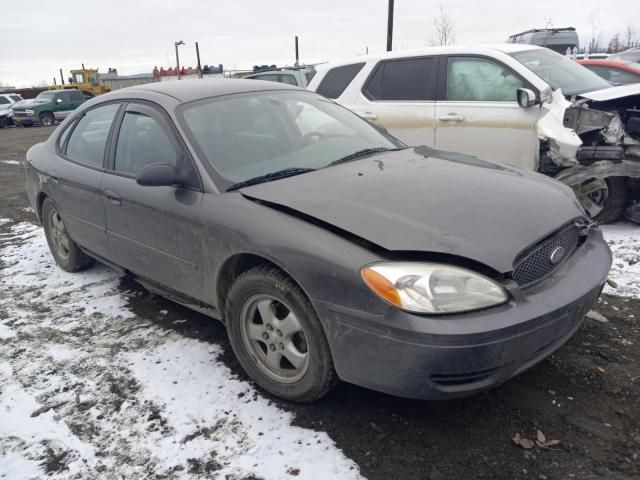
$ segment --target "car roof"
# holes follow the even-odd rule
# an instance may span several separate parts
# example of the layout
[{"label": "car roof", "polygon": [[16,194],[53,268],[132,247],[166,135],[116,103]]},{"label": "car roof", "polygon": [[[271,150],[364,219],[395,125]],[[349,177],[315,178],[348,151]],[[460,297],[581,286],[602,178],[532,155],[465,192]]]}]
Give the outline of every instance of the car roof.
[{"label": "car roof", "polygon": [[576,61],[582,65],[595,65],[613,67],[620,68],[626,70],[637,72],[639,69],[634,67],[634,62],[629,61],[625,60],[616,59],[612,60],[608,59],[586,59]]},{"label": "car roof", "polygon": [[119,89],[113,92],[101,96],[103,99],[116,93],[122,94],[138,92],[163,94],[171,97],[181,102],[188,102],[205,98],[239,93],[260,91],[281,90],[285,89],[300,90],[298,87],[274,82],[258,82],[254,80],[218,78],[216,79],[191,79],[155,82],[142,85]]},{"label": "car roof", "polygon": [[502,43],[498,44],[460,45],[428,47],[421,49],[386,52],[379,54],[375,54],[334,61],[317,66],[316,70],[330,68],[337,66],[369,61],[375,61],[385,59],[411,57],[431,55],[456,54],[492,54],[497,51],[508,54],[521,51],[540,49],[545,48],[539,46],[527,44],[513,43]]}]

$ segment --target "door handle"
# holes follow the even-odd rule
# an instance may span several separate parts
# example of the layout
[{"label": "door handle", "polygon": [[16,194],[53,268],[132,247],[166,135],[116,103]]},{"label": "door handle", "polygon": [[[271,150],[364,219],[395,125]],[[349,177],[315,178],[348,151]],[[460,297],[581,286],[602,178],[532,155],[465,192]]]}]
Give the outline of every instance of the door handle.
[{"label": "door handle", "polygon": [[458,123],[464,121],[465,117],[463,115],[459,115],[454,113],[451,113],[438,117],[438,120],[444,122]]},{"label": "door handle", "polygon": [[368,120],[375,120],[378,118],[377,114],[376,114],[372,112],[365,112],[359,115],[361,116],[361,117]]},{"label": "door handle", "polygon": [[120,196],[115,192],[111,190],[108,190],[104,192],[104,194],[105,198],[111,203],[119,206],[122,204],[122,200]]}]

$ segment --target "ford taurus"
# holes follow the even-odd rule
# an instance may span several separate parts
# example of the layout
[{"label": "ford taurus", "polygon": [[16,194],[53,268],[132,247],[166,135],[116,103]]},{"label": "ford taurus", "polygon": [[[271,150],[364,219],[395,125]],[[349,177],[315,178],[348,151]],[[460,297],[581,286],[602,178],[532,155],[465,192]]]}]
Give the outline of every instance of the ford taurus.
[{"label": "ford taurus", "polygon": [[599,229],[591,223],[570,188],[540,174],[426,147],[409,148],[379,128],[315,93],[272,82],[221,79],[159,83],[119,90],[86,102],[57,128],[48,140],[29,149],[26,162],[27,194],[42,224],[54,259],[62,269],[72,272],[88,268],[96,260],[134,278],[150,290],[223,321],[240,364],[261,388],[287,400],[307,402],[321,398],[339,379],[399,396],[432,399],[467,395],[499,384],[545,358],[570,338],[600,294],[612,257]]}]

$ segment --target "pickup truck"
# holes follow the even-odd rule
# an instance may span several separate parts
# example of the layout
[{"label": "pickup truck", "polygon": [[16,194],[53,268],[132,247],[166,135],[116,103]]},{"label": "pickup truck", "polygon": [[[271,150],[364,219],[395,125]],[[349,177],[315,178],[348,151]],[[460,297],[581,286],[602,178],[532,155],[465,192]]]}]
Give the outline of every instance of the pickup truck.
[{"label": "pickup truck", "polygon": [[13,107],[14,119],[15,123],[19,126],[30,126],[38,124],[44,126],[53,126],[56,121],[61,121],[86,100],[86,96],[79,90],[66,90],[54,91],[51,90],[42,92],[33,100],[21,102]]},{"label": "pickup truck", "polygon": [[320,65],[308,88],[334,100],[381,127],[409,145],[426,145],[440,149],[460,152],[546,174],[571,186],[591,218],[602,223],[614,221],[622,214],[630,199],[640,191],[640,84],[615,87],[602,78],[573,61],[548,49],[531,45],[503,44],[499,45],[435,47],[412,52],[393,52]]}]

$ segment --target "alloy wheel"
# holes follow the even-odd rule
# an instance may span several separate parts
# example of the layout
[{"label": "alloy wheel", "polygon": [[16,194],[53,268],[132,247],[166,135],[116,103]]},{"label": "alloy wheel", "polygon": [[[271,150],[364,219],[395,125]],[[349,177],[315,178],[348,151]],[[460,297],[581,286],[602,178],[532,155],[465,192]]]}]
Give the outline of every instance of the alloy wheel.
[{"label": "alloy wheel", "polygon": [[69,255],[71,246],[70,244],[70,240],[63,222],[59,214],[56,210],[52,210],[50,216],[51,236],[58,255],[66,259]]},{"label": "alloy wheel", "polygon": [[270,378],[280,383],[294,383],[303,378],[309,368],[309,350],[304,330],[301,323],[296,315],[289,306],[274,297],[267,295],[255,295],[245,302],[241,314],[241,331],[242,339],[246,349],[259,369]]},{"label": "alloy wheel", "polygon": [[574,187],[577,198],[592,218],[596,217],[604,208],[609,196],[609,188],[606,181],[603,179],[590,179],[581,184]]}]

